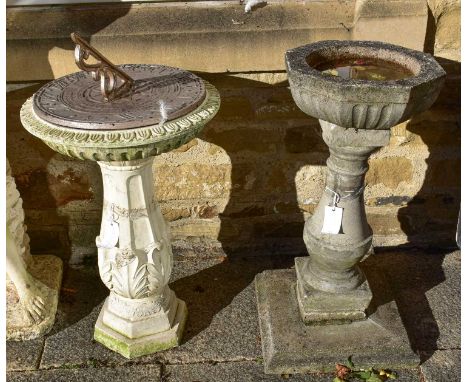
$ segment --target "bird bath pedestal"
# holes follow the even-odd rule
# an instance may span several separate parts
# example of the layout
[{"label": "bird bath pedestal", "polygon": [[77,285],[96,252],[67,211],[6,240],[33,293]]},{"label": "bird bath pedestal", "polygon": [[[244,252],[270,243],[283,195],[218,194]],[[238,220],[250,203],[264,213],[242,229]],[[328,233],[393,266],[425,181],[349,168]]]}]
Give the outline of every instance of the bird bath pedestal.
[{"label": "bird bath pedestal", "polygon": [[[22,106],[21,119],[25,128],[57,152],[79,159],[97,161],[101,169],[104,187],[104,200],[100,235],[96,239],[100,277],[111,292],[104,304],[95,327],[94,339],[129,359],[179,345],[187,314],[186,306],[168,286],[172,265],[172,254],[169,228],[154,197],[154,186],[152,164],[155,156],[178,147],[192,139],[217,112],[220,103],[219,94],[213,86],[189,72],[161,65],[123,65],[115,67],[75,34],[73,38],[76,44],[75,58],[78,65],[83,71],[60,78],[47,84]],[[98,64],[88,65],[84,60],[90,55],[99,60]]]},{"label": "bird bath pedestal", "polygon": [[296,258],[294,270],[265,271],[256,278],[257,300],[266,372],[279,374],[334,370],[336,364],[352,356],[356,364],[363,367],[397,368],[416,366],[420,360],[413,352],[389,286],[384,277],[372,270],[365,275],[357,264],[368,254],[372,244],[372,231],[366,220],[363,195],[365,174],[368,168],[367,162],[371,153],[389,142],[391,127],[430,107],[437,97],[443,84],[445,73],[432,57],[423,53],[384,43],[355,41],[323,41],[294,49],[286,52],[286,64],[293,97],[297,105],[307,114],[320,120],[324,140],[330,149],[326,187],[312,217],[305,222],[304,239],[310,257]]}]

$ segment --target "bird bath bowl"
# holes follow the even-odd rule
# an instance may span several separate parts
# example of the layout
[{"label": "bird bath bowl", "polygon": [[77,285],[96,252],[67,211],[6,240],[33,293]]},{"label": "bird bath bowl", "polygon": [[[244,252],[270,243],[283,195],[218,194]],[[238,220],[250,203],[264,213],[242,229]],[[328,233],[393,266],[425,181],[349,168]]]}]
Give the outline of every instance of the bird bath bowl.
[{"label": "bird bath bowl", "polygon": [[357,264],[368,254],[372,244],[372,231],[367,222],[363,199],[364,181],[370,154],[389,142],[391,127],[430,107],[436,99],[444,83],[445,72],[430,55],[389,44],[367,41],[323,41],[289,50],[286,54],[286,65],[292,94],[296,103],[306,114],[319,119],[323,132],[323,139],[330,149],[326,187],[312,217],[305,222],[304,241],[310,256],[296,259],[295,271],[266,271],[256,278],[256,287],[266,373],[288,373],[333,370],[335,362],[351,355],[360,365],[389,367],[416,366],[420,360],[412,351],[396,306],[382,275],[368,274],[369,280]]},{"label": "bird bath bowl", "polygon": [[[431,55],[385,43],[369,41],[324,41],[289,50],[286,54],[286,65],[293,98],[302,111],[311,116],[346,128],[383,130],[387,129],[430,107],[439,94],[444,82],[445,72]],[[329,73],[337,68],[336,75]]]}]

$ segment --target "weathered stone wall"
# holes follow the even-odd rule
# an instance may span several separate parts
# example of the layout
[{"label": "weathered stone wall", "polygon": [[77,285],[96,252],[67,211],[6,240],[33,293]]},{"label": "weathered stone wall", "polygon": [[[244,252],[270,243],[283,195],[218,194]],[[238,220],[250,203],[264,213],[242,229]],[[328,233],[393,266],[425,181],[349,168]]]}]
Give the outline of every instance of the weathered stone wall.
[{"label": "weathered stone wall", "polygon": [[[183,254],[197,256],[201,248],[223,248],[229,252],[240,249],[281,253],[306,251],[302,241],[303,222],[314,209],[324,186],[325,164],[328,152],[321,138],[319,124],[301,112],[293,103],[284,71],[234,74],[222,73],[217,74],[199,73],[220,90],[222,101],[221,111],[206,128],[201,136],[175,151],[158,157],[154,165],[156,198],[161,202],[164,215],[171,223],[174,245],[184,249]],[[375,245],[453,245],[460,198],[460,4],[456,1],[429,1],[431,12],[426,39],[426,50],[432,52],[448,72],[447,83],[438,101],[430,110],[393,129],[391,144],[371,156],[365,198],[369,222],[375,232]],[[11,91],[7,103],[7,152],[17,184],[23,198],[33,252],[57,253],[75,263],[96,254],[94,239],[98,232],[102,202],[102,189],[99,168],[95,163],[72,160],[55,153],[20,127],[19,116],[20,105],[39,88],[40,83]]]}]

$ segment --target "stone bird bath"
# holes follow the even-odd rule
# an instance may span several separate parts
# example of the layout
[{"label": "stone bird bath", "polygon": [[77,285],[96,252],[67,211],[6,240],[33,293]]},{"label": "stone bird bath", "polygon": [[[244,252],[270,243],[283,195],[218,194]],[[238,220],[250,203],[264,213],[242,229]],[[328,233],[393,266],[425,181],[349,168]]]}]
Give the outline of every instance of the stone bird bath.
[{"label": "stone bird bath", "polygon": [[389,142],[391,127],[430,107],[438,96],[444,82],[445,72],[431,55],[384,43],[367,41],[323,41],[289,50],[286,54],[286,64],[291,91],[296,104],[307,114],[320,120],[324,140],[330,149],[326,187],[312,217],[305,222],[304,239],[310,257],[295,259],[295,271],[266,271],[256,278],[256,287],[266,373],[286,373],[333,370],[334,364],[352,355],[357,364],[364,366],[401,367],[418,364],[419,359],[411,350],[407,335],[395,304],[382,277],[371,277],[376,280],[370,284],[357,264],[368,254],[372,244],[372,231],[367,222],[363,200],[364,182],[370,154]]},{"label": "stone bird bath", "polygon": [[[71,35],[76,44],[75,57],[77,64],[83,71],[71,74],[48,83],[23,105],[21,112],[22,123],[27,130],[59,153],[79,159],[97,161],[101,169],[104,187],[104,200],[100,235],[96,239],[98,250],[98,262],[101,279],[110,290],[95,327],[94,339],[129,359],[179,345],[187,314],[186,306],[168,286],[172,265],[172,253],[169,228],[154,197],[154,186],[152,164],[155,156],[176,148],[191,140],[218,111],[220,103],[219,93],[213,86],[189,72],[161,65],[125,65],[115,66],[77,35]],[[99,62],[93,65],[85,62],[91,55]]]}]

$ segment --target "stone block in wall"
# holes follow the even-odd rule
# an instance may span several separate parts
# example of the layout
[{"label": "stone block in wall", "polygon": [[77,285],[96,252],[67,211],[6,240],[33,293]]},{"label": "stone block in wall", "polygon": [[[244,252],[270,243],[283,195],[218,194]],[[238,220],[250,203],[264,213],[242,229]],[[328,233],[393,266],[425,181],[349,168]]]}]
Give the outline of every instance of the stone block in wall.
[{"label": "stone block in wall", "polygon": [[458,4],[445,4],[444,7],[439,10],[441,12],[436,19],[436,27],[434,51],[435,55],[441,57],[456,61],[461,61],[460,51],[461,47],[461,10],[459,2]]},{"label": "stone block in wall", "polygon": [[244,217],[229,217],[220,215],[219,224],[220,222],[217,238],[228,254],[240,250],[250,254],[257,251],[267,251],[269,255],[290,253],[299,254],[305,254],[305,248],[302,239],[302,235],[304,224],[304,215],[299,212],[288,214],[273,214]]},{"label": "stone block in wall", "polygon": [[271,129],[265,128],[251,128],[246,125],[245,128],[241,128],[234,126],[230,129],[222,129],[216,128],[216,124],[214,124],[205,130],[202,138],[221,147],[228,153],[234,153],[242,151],[252,151],[256,153],[275,152],[279,150],[282,136],[281,138],[280,132],[273,134]]},{"label": "stone block in wall", "polygon": [[433,107],[438,108],[443,107],[441,108],[451,109],[451,112],[457,114],[457,109],[460,109],[461,95],[461,64],[459,55],[461,50],[458,47],[455,51],[442,49],[442,50],[434,52],[435,57],[439,63],[447,73],[444,86],[442,89],[440,94]]},{"label": "stone block in wall", "polygon": [[296,214],[298,215],[290,215],[289,220],[287,215],[282,219],[265,219],[261,224],[257,224],[253,226],[253,236],[267,239],[271,238],[275,239],[282,238],[283,240],[287,240],[291,238],[301,237],[303,233],[304,227],[304,221],[302,215]]},{"label": "stone block in wall", "polygon": [[183,206],[181,207],[172,203],[164,203],[164,202],[160,204],[162,213],[166,221],[170,222],[182,219],[186,219],[191,217],[191,208],[189,207]]},{"label": "stone block in wall", "polygon": [[217,217],[224,208],[227,202],[227,199],[211,199],[205,200],[195,199],[197,200],[175,201],[164,201],[160,203],[162,212],[164,217],[167,221],[171,222],[183,219],[193,218],[204,219],[211,219]]},{"label": "stone block in wall", "polygon": [[454,159],[445,159],[437,160],[433,161],[428,169],[426,176],[427,182],[430,187],[434,187],[436,189],[448,189],[453,188],[460,189],[461,183],[461,162],[459,157]]},{"label": "stone block in wall", "polygon": [[[392,238],[393,243],[388,243],[391,245],[399,244],[408,243],[418,246],[443,245],[454,244],[455,233],[458,210],[453,210],[448,212],[444,205],[433,206],[429,207],[423,203],[416,203],[414,204],[410,201],[407,205],[401,206],[371,207],[366,208],[368,222],[376,236],[380,237],[379,242],[384,237]],[[439,238],[444,238],[445,242],[443,244],[438,242]],[[450,239],[448,242],[446,238]]]},{"label": "stone block in wall", "polygon": [[50,225],[38,226],[28,225],[28,234],[30,238],[30,246],[32,254],[50,254],[57,255],[67,262],[69,255],[70,243],[66,226],[48,226]]},{"label": "stone block in wall", "polygon": [[232,187],[230,195],[230,198],[234,196],[239,198],[252,197],[257,197],[255,192],[259,191],[262,187],[263,174],[265,173],[265,169],[258,166],[258,164],[245,162],[247,163],[237,163],[231,167],[231,175]]},{"label": "stone block in wall", "polygon": [[43,209],[61,207],[73,201],[89,201],[94,199],[94,194],[89,172],[83,169],[78,165],[72,165],[68,164],[59,168],[50,164],[46,168],[38,169],[20,173],[15,172],[14,176],[18,185],[19,190],[25,199],[25,208]]},{"label": "stone block in wall", "polygon": [[435,19],[438,19],[443,13],[452,8],[456,7],[460,7],[461,3],[461,0],[427,0],[427,3]]},{"label": "stone block in wall", "polygon": [[288,86],[287,72],[281,71],[279,72],[243,72],[225,73],[222,75],[203,72],[196,72],[200,76],[211,83],[215,84],[216,88],[222,92],[225,89],[231,90],[233,89],[253,87]]},{"label": "stone block in wall", "polygon": [[[377,212],[367,211],[367,220],[375,235],[386,236],[395,236],[406,237],[416,233],[414,227],[410,224],[411,220],[406,216],[402,216],[398,215],[398,208],[393,208],[389,209],[387,208],[383,214],[382,211]],[[403,230],[402,226],[406,227]]]},{"label": "stone block in wall", "polygon": [[397,188],[400,183],[405,182],[410,183],[413,178],[413,164],[410,159],[403,157],[385,157],[383,158],[374,158],[369,161],[369,169],[366,175],[366,183],[370,186],[381,184],[391,189]]},{"label": "stone block in wall", "polygon": [[459,147],[461,142],[461,127],[459,122],[455,121],[439,121],[424,120],[408,124],[409,135],[408,140],[411,145],[419,145],[428,147],[429,151],[433,148],[447,148],[452,149]]},{"label": "stone block in wall", "polygon": [[265,72],[284,71],[284,53],[287,49],[314,41],[330,39],[374,39],[398,44],[420,50],[424,42],[427,20],[427,6],[425,0],[355,0],[351,1],[333,0],[323,1],[305,0],[301,1],[273,1],[256,12],[245,14],[243,5],[238,2],[173,2],[170,6],[165,2],[69,5],[58,6],[12,7],[7,9],[7,76],[10,81],[20,81],[55,78],[77,70],[72,58],[72,45],[69,38],[70,32],[78,30],[86,37],[91,36],[93,45],[115,63],[158,63],[195,70],[210,72]]},{"label": "stone block in wall", "polygon": [[317,119],[311,119],[310,123],[302,126],[296,126],[286,129],[284,140],[284,147],[287,152],[292,154],[303,153],[309,153],[318,152],[326,154],[328,157],[328,148],[325,144],[321,136],[321,129]]},{"label": "stone block in wall", "polygon": [[308,118],[296,105],[293,100],[290,92],[287,87],[277,87],[275,88],[268,88],[262,89],[264,92],[259,93],[253,103],[256,119],[261,120],[266,120],[271,119],[276,120],[302,118]]},{"label": "stone block in wall", "polygon": [[199,139],[195,138],[193,139],[187,143],[180,146],[179,147],[172,150],[174,152],[180,153],[182,152],[186,152],[192,148],[193,147],[198,145],[198,140]]},{"label": "stone block in wall", "polygon": [[222,218],[237,219],[252,218],[270,215],[276,215],[279,217],[286,215],[300,214],[304,212],[312,212],[316,204],[304,205],[298,205],[296,198],[292,195],[286,194],[286,195],[269,198],[247,200],[237,197],[230,198],[226,206],[219,215]]},{"label": "stone block in wall", "polygon": [[231,168],[229,165],[214,165],[194,163],[189,163],[172,166],[162,163],[158,163],[154,168],[155,174],[155,194],[158,200],[178,200],[204,198],[219,198],[228,197],[230,192],[231,182],[230,176]]},{"label": "stone block in wall", "polygon": [[73,225],[68,226],[68,235],[70,242],[70,257],[67,262],[71,265],[78,265],[83,263],[90,259],[92,259],[97,256],[96,238],[99,234],[100,228],[100,224],[87,225],[81,224]]},{"label": "stone block in wall", "polygon": [[219,112],[217,114],[216,118],[221,119],[233,120],[242,119],[250,119],[254,117],[254,112],[252,106],[250,102],[247,98],[240,95],[224,96],[221,104]]},{"label": "stone block in wall", "polygon": [[304,164],[300,165],[294,177],[297,199],[299,205],[310,205],[317,204],[322,194],[323,189],[325,188],[325,184],[327,171],[324,163],[320,164]]},{"label": "stone block in wall", "polygon": [[171,225],[171,232],[172,240],[180,240],[189,239],[193,237],[200,238],[217,239],[219,235],[220,227],[220,223],[218,218],[208,220],[204,219],[183,219],[175,221]]}]

